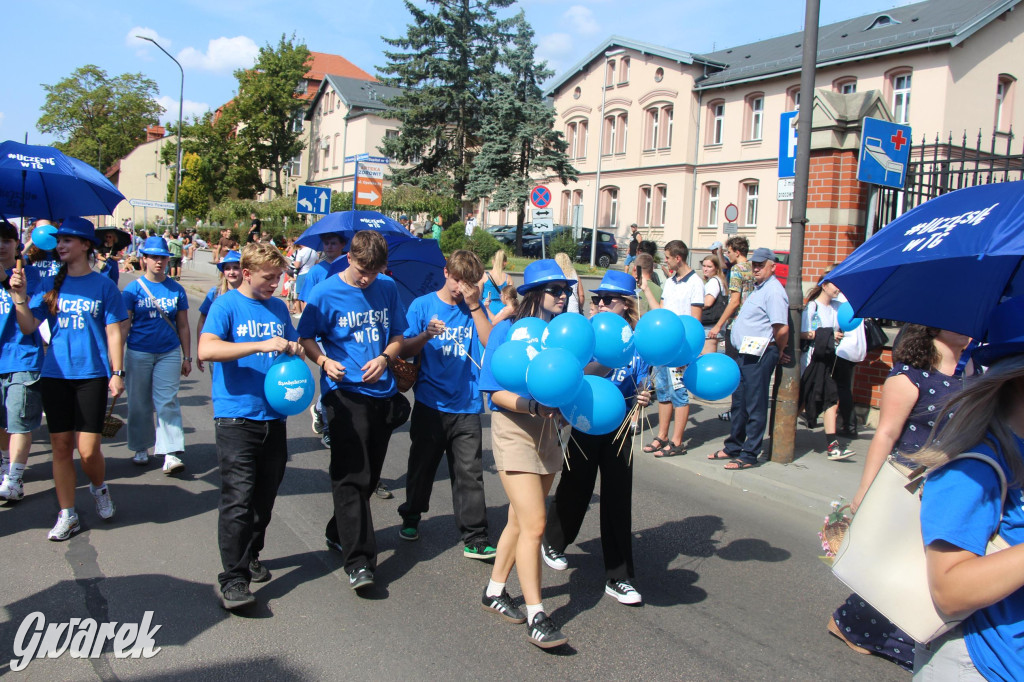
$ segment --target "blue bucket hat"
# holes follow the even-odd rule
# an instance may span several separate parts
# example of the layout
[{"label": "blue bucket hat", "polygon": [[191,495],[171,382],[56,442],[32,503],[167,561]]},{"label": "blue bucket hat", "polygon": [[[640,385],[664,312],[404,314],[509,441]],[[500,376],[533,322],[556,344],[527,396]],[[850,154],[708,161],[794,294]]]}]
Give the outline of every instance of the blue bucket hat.
[{"label": "blue bucket hat", "polygon": [[561,282],[571,286],[575,285],[577,280],[568,280],[554,259],[542,259],[529,264],[524,270],[524,283],[517,288],[518,294],[524,294],[534,289],[542,287],[553,282]]},{"label": "blue bucket hat", "polygon": [[987,335],[988,343],[975,349],[972,355],[976,363],[985,366],[990,366],[1006,356],[1024,353],[1024,296],[1019,296],[1007,300],[996,307],[992,315]]},{"label": "blue bucket hat", "polygon": [[156,256],[171,257],[166,240],[162,237],[158,236],[147,237],[139,251],[144,255],[151,256]]},{"label": "blue bucket hat", "polygon": [[592,293],[603,294],[614,294],[624,296],[636,296],[636,282],[635,278],[627,273],[623,272],[608,270],[599,284],[598,288],[590,290]]},{"label": "blue bucket hat", "polygon": [[85,239],[96,245],[100,245],[100,241],[96,234],[95,227],[93,223],[81,217],[68,217],[62,223],[55,233],[55,236],[71,236]]},{"label": "blue bucket hat", "polygon": [[221,259],[217,264],[217,268],[222,272],[225,264],[240,263],[240,252],[236,250],[229,250]]}]

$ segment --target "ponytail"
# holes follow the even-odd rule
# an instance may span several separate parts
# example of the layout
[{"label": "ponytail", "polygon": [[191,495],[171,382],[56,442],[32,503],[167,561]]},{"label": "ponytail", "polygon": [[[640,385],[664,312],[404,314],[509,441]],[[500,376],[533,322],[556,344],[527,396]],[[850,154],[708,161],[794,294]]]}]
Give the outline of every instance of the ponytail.
[{"label": "ponytail", "polygon": [[58,314],[58,302],[60,290],[67,275],[68,269],[67,263],[62,263],[53,283],[53,288],[44,295],[43,301],[46,305],[52,315]]}]

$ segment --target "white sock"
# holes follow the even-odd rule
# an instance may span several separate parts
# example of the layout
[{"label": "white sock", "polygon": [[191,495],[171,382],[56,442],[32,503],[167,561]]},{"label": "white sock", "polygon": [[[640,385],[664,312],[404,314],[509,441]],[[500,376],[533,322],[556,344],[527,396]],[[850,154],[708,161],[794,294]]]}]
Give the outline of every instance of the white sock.
[{"label": "white sock", "polygon": [[526,604],[527,614],[527,622],[532,624],[537,615],[544,612],[542,603],[539,603],[535,605]]},{"label": "white sock", "polygon": [[106,484],[104,483],[98,487],[94,487],[90,482],[90,490],[94,495],[100,493],[106,489]]},{"label": "white sock", "polygon": [[504,590],[506,583],[502,582],[500,583],[490,579],[485,592],[486,596],[495,597],[500,596]]},{"label": "white sock", "polygon": [[9,457],[7,451],[0,450],[0,473],[5,473],[8,471]]},{"label": "white sock", "polygon": [[20,463],[10,462],[8,474],[11,479],[17,479],[19,480],[23,478],[23,474],[26,464]]},{"label": "white sock", "polygon": [[60,513],[65,518],[77,518],[77,514],[74,507],[70,508],[62,509]]}]

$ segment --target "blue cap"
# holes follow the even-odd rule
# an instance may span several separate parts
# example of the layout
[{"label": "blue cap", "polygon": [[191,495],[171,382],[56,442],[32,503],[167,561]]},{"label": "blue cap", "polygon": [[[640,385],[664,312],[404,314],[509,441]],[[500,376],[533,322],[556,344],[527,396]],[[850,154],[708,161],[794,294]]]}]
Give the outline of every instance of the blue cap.
[{"label": "blue cap", "polygon": [[81,217],[67,217],[61,224],[55,233],[55,236],[73,236],[87,240],[99,246],[100,242],[95,232],[95,227],[93,223]]},{"label": "blue cap", "polygon": [[590,290],[593,293],[598,293],[613,294],[625,296],[636,296],[636,281],[634,277],[624,272],[609,270],[605,274],[600,283],[598,288]]},{"label": "blue cap", "polygon": [[554,259],[542,259],[530,263],[524,270],[524,283],[516,288],[519,295],[553,282],[561,282],[571,286],[576,284],[577,280],[568,280]]},{"label": "blue cap", "polygon": [[770,249],[766,247],[760,247],[755,250],[749,259],[752,262],[764,262],[770,260],[774,262],[776,259],[774,252]]},{"label": "blue cap", "polygon": [[162,237],[158,236],[147,237],[139,251],[144,255],[168,257],[171,257],[166,240]]},{"label": "blue cap", "polygon": [[987,337],[988,343],[975,349],[972,355],[976,363],[986,366],[990,366],[1006,356],[1024,353],[1024,296],[1019,296],[1007,300],[996,307],[991,317]]},{"label": "blue cap", "polygon": [[230,250],[225,254],[217,264],[217,268],[222,272],[225,264],[240,263],[240,252],[236,250]]}]

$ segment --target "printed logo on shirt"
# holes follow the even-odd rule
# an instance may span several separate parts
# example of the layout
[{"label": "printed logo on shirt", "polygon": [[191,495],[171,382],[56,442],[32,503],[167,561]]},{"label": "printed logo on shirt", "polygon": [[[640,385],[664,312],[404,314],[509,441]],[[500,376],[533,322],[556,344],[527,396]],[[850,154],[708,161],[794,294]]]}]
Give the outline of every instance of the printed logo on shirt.
[{"label": "printed logo on shirt", "polygon": [[469,351],[466,347],[466,343],[472,336],[473,328],[465,326],[458,326],[454,327],[446,327],[443,333],[435,338],[442,343],[441,348],[442,355],[447,356],[462,357],[468,355]]},{"label": "printed logo on shirt", "polygon": [[178,298],[162,298],[156,299],[150,298],[142,299],[137,302],[137,308],[148,309],[148,314],[150,318],[156,318],[160,316],[157,307],[168,314],[176,311],[177,307]]},{"label": "printed logo on shirt", "polygon": [[340,314],[337,321],[337,327],[344,329],[351,328],[353,338],[359,343],[380,341],[380,328],[390,329],[390,317],[388,308],[383,310],[355,311]]},{"label": "printed logo on shirt", "polygon": [[251,337],[260,339],[276,337],[284,335],[284,326],[279,322],[257,322],[253,320],[249,320],[236,326],[235,331],[235,336],[239,338]]},{"label": "printed logo on shirt", "polygon": [[68,298],[60,297],[58,301],[59,316],[57,321],[59,328],[81,330],[85,329],[85,314],[97,319],[100,314],[100,301],[82,298]]}]

